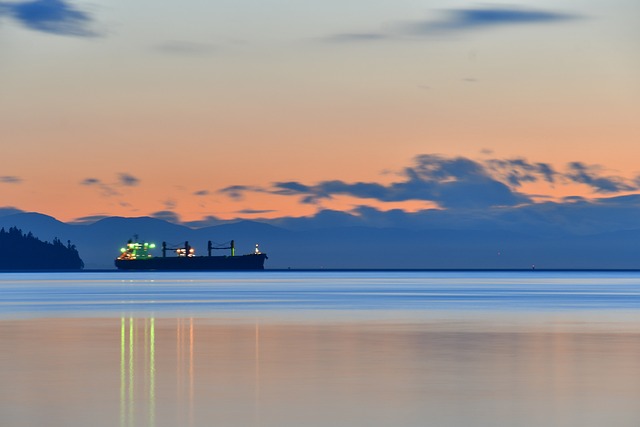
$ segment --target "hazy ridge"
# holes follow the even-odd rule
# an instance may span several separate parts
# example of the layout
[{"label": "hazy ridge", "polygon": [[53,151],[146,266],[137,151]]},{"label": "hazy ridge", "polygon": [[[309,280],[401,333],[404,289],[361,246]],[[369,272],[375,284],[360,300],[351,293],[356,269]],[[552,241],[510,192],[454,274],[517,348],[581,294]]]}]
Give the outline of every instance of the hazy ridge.
[{"label": "hazy ridge", "polygon": [[354,225],[341,225],[346,221],[326,221],[327,213],[318,216],[318,222],[312,218],[280,220],[278,226],[256,221],[241,220],[208,227],[194,228],[149,217],[128,218],[118,217],[105,218],[92,223],[65,223],[45,214],[21,212],[0,216],[0,226],[7,228],[15,226],[40,238],[49,241],[56,237],[64,241],[70,240],[78,249],[87,269],[113,268],[113,260],[124,243],[137,234],[141,240],[177,245],[187,240],[201,254],[205,254],[208,239],[220,244],[235,239],[239,254],[251,252],[256,243],[270,256],[265,268],[530,268],[534,265],[538,268],[634,269],[640,267],[640,229],[613,230],[604,232],[579,233],[562,230],[557,227],[522,227],[523,231],[505,230],[489,223],[483,224],[483,228],[473,228],[463,222],[456,228],[425,229],[362,225],[345,216]]}]

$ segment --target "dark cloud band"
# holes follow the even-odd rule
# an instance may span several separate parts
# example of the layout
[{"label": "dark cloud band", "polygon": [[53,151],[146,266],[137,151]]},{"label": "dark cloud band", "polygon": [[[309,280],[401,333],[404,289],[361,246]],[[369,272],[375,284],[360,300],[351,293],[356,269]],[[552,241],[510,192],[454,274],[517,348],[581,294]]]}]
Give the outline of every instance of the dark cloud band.
[{"label": "dark cloud band", "polygon": [[591,166],[576,162],[570,163],[564,171],[558,171],[546,163],[533,163],[521,158],[478,161],[463,157],[448,157],[430,154],[416,156],[413,164],[402,171],[402,180],[388,184],[382,184],[374,182],[346,182],[339,180],[324,181],[311,185],[295,181],[277,182],[268,188],[245,186],[231,186],[220,191],[235,199],[241,199],[246,192],[261,192],[286,196],[298,196],[302,203],[312,204],[341,195],[384,202],[425,201],[437,203],[441,207],[451,209],[468,209],[515,206],[532,203],[532,198],[516,190],[525,183],[542,181],[553,184],[559,182],[584,184],[597,193],[617,193],[639,189],[639,184],[620,177],[601,175],[599,166]]},{"label": "dark cloud band", "polygon": [[531,9],[512,6],[503,6],[499,7],[472,8],[462,9],[450,9],[442,11],[442,18],[434,20],[411,21],[394,25],[392,30],[379,32],[356,32],[336,34],[325,38],[326,42],[337,43],[366,42],[399,38],[410,36],[415,37],[425,37],[439,34],[492,28],[508,26],[540,24],[546,24],[578,19],[578,15]]}]

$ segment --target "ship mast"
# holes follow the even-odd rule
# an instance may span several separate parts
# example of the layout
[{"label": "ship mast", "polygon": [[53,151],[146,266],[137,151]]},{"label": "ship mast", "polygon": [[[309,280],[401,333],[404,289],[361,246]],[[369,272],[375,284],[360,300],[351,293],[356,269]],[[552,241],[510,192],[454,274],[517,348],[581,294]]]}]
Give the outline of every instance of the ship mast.
[{"label": "ship mast", "polygon": [[214,247],[212,241],[208,240],[208,256],[211,257],[212,255],[212,250],[215,249],[230,249],[231,251],[231,257],[235,256],[235,244],[234,240],[231,240],[230,245],[225,247],[221,246],[217,247]]}]

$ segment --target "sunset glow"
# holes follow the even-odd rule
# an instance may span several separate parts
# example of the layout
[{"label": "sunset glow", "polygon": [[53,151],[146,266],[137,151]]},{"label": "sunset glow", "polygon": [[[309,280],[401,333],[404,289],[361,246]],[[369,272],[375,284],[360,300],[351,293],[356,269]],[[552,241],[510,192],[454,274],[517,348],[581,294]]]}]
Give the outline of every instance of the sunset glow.
[{"label": "sunset glow", "polygon": [[[294,182],[309,186],[329,182],[390,184],[421,155],[438,155],[445,159],[464,158],[486,165],[486,161],[522,159],[532,164],[544,163],[561,172],[575,162],[588,166],[592,179],[615,177],[634,184],[607,192],[608,196],[637,193],[640,92],[640,34],[634,18],[640,14],[638,2],[625,0],[604,3],[588,0],[574,2],[526,1],[489,5],[443,0],[432,2],[396,1],[372,5],[359,0],[301,5],[267,2],[208,3],[108,2],[27,0],[0,2],[0,77],[0,124],[3,155],[0,159],[0,194],[3,206],[45,213],[65,221],[94,216],[143,216],[169,212],[185,222],[212,216],[224,219],[312,215],[320,209],[349,210],[361,205],[410,211],[440,206],[436,199],[383,200],[336,193],[310,203],[301,203],[302,194],[277,194],[275,183]],[[517,186],[496,177],[513,191],[528,195],[532,201],[559,200],[566,196],[600,197],[603,191],[589,183],[564,178],[554,182],[530,181]],[[221,190],[240,186],[250,189],[235,197]],[[40,7],[44,15],[28,14]]]}]

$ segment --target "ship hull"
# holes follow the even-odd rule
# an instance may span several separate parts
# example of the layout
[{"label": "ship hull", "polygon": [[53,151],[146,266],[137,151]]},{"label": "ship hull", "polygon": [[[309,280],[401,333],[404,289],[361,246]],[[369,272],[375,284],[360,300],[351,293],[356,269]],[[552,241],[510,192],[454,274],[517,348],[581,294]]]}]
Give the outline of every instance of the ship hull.
[{"label": "ship hull", "polygon": [[264,262],[267,257],[265,253],[236,256],[210,256],[182,257],[163,257],[144,259],[115,259],[115,266],[120,270],[188,271],[207,271],[230,270],[264,270]]}]

